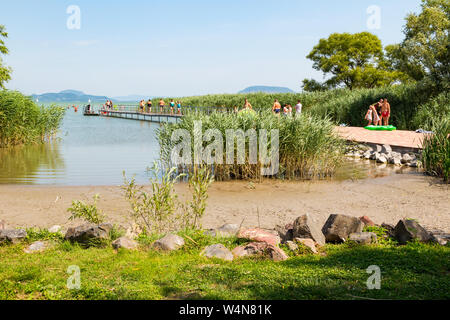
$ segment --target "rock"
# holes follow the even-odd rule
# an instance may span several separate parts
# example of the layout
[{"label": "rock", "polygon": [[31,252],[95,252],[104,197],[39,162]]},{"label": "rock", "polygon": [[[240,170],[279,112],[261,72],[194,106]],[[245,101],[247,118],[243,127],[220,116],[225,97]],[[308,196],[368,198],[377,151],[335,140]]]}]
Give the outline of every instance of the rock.
[{"label": "rock", "polygon": [[367,160],[369,160],[371,156],[372,152],[371,151],[367,151],[363,154],[363,158]]},{"label": "rock", "polygon": [[385,223],[383,223],[382,222],[381,227],[387,230],[387,235],[390,237],[395,237],[395,227],[393,225]]},{"label": "rock", "polygon": [[348,216],[339,214],[330,215],[322,229],[324,235],[327,242],[343,242],[347,240],[348,236],[352,233],[358,232],[362,232],[363,226],[362,221],[355,217]]},{"label": "rock", "polygon": [[376,224],[367,216],[363,216],[359,218],[364,224],[366,226],[375,226]]},{"label": "rock", "polygon": [[276,246],[281,243],[281,238],[277,235],[275,235],[268,231],[261,229],[257,228],[254,228],[250,229],[242,229],[238,232],[237,237],[241,239],[244,239],[252,241],[261,242],[265,242],[273,245]]},{"label": "rock", "polygon": [[318,252],[316,248],[315,242],[311,239],[307,238],[295,238],[295,242],[300,243],[305,246],[309,248],[314,254],[317,254]]},{"label": "rock", "polygon": [[235,224],[225,224],[219,228],[206,231],[205,234],[207,234],[214,237],[232,237],[236,235],[239,230],[239,226]]},{"label": "rock", "polygon": [[73,242],[77,242],[87,244],[93,240],[106,240],[110,238],[110,232],[113,228],[112,224],[108,223],[97,225],[86,224],[76,227],[72,227],[68,229],[65,235],[65,239]]},{"label": "rock", "polygon": [[403,154],[401,162],[404,164],[409,163],[414,159],[408,154],[406,153],[404,154]]},{"label": "rock", "polygon": [[286,241],[286,244],[290,250],[294,252],[298,249],[298,245],[295,242],[291,241]]},{"label": "rock", "polygon": [[405,244],[409,241],[414,240],[418,240],[422,242],[428,242],[432,240],[432,236],[417,222],[413,220],[404,219],[399,221],[394,230],[395,233],[395,237],[400,244]]},{"label": "rock", "polygon": [[377,241],[377,237],[375,233],[371,232],[357,232],[359,233],[354,233],[350,234],[349,239],[349,240],[362,244],[367,244],[374,243]]},{"label": "rock", "polygon": [[129,238],[130,239],[134,239],[138,237],[142,232],[141,226],[140,228],[136,223],[133,223],[131,226],[126,229],[126,232],[125,237]]},{"label": "rock", "polygon": [[418,164],[417,160],[412,160],[409,164],[408,162],[408,166],[410,167],[417,168],[418,166]]},{"label": "rock", "polygon": [[441,245],[442,246],[448,245],[447,244],[449,240],[448,237],[441,235],[433,235],[432,237],[432,241],[437,243]]},{"label": "rock", "polygon": [[269,257],[272,261],[283,261],[288,259],[288,257],[284,251],[278,247],[264,242],[253,242],[246,245],[240,246],[235,248],[232,253],[236,257],[241,257],[255,255],[260,255]]},{"label": "rock", "polygon": [[400,157],[395,157],[395,156],[389,160],[389,163],[397,166],[401,166],[402,164],[401,160],[403,159]]},{"label": "rock", "polygon": [[0,230],[4,230],[9,228],[8,227],[5,221],[4,220],[0,220]]},{"label": "rock", "polygon": [[62,229],[61,226],[57,225],[55,225],[53,226],[47,230],[51,233],[59,233],[61,230]]},{"label": "rock", "polygon": [[27,237],[27,233],[25,230],[21,229],[7,229],[3,230],[0,230],[0,244],[5,243],[13,243],[13,244],[17,243],[21,241]]},{"label": "rock", "polygon": [[183,246],[184,246],[185,242],[183,238],[177,235],[171,234],[169,234],[154,242],[153,245],[154,248],[159,249],[166,251],[170,251],[177,250]]},{"label": "rock", "polygon": [[309,238],[321,245],[325,245],[325,238],[318,224],[314,221],[312,219],[308,214],[306,214],[299,217],[294,221],[293,230],[293,238]]},{"label": "rock", "polygon": [[221,244],[215,244],[207,247],[201,252],[201,255],[206,257],[209,258],[217,258],[229,261],[233,261],[233,255],[231,251]]},{"label": "rock", "polygon": [[379,152],[373,152],[370,156],[370,160],[377,160],[379,158],[380,154]]},{"label": "rock", "polygon": [[114,249],[118,249],[122,248],[124,249],[133,250],[138,248],[139,244],[135,241],[126,237],[121,237],[112,242],[112,246]]},{"label": "rock", "polygon": [[388,162],[387,158],[383,155],[381,155],[375,160],[379,163],[387,164],[386,163]]},{"label": "rock", "polygon": [[377,145],[375,146],[375,150],[377,153],[381,153],[383,151],[383,147],[381,145]]},{"label": "rock", "polygon": [[50,243],[46,241],[37,241],[35,242],[34,242],[26,248],[25,247],[24,252],[29,254],[34,253],[41,252],[50,247]]},{"label": "rock", "polygon": [[384,144],[382,147],[383,151],[386,153],[392,152],[392,149],[390,145]]},{"label": "rock", "polygon": [[293,224],[291,223],[284,226],[285,227],[278,225],[275,228],[275,229],[280,237],[282,242],[292,241],[293,239]]}]

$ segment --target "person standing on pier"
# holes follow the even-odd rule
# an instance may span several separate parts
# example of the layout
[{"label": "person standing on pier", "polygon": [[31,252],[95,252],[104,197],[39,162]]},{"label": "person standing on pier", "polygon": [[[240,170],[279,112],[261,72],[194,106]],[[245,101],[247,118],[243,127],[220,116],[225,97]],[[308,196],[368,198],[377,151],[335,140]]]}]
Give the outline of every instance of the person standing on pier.
[{"label": "person standing on pier", "polygon": [[163,111],[165,104],[164,100],[161,98],[159,101],[160,113],[163,113]]},{"label": "person standing on pier", "polygon": [[150,99],[148,99],[147,104],[147,109],[148,113],[151,113],[152,112],[151,108],[152,110],[152,100]]},{"label": "person standing on pier", "polygon": [[181,115],[181,101],[177,101],[177,114]]},{"label": "person standing on pier", "polygon": [[173,99],[171,99],[170,104],[170,114],[173,115],[174,113],[174,111],[175,103]]}]

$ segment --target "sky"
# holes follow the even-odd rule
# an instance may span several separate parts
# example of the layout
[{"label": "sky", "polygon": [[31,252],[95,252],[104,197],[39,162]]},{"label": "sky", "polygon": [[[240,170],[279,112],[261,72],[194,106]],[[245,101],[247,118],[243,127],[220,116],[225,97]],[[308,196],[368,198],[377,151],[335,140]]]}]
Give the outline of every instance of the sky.
[{"label": "sky", "polygon": [[[320,40],[336,32],[354,33],[368,31],[377,35],[385,45],[401,42],[403,38],[402,28],[407,14],[420,11],[420,0],[280,0],[276,1],[258,0],[127,0],[38,0],[0,0],[0,24],[5,25],[9,35],[5,42],[11,53],[1,59],[13,69],[12,79],[7,85],[8,89],[20,90],[26,94],[38,94],[72,89],[91,94],[113,97],[135,94],[153,96],[183,96],[222,93],[235,93],[251,85],[285,86],[300,92],[303,78],[323,79],[322,73],[312,69],[312,62],[305,57]],[[381,10],[378,21],[374,11],[368,12],[370,6],[376,6]],[[68,8],[74,5],[80,9],[79,19]],[[378,29],[367,22],[380,21]]]}]

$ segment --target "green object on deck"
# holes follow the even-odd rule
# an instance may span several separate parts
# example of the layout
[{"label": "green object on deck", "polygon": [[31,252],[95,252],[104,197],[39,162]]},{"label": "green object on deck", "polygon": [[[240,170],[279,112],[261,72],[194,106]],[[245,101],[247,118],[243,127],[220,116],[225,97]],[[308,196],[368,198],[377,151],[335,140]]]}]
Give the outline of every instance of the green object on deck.
[{"label": "green object on deck", "polygon": [[379,131],[390,131],[397,130],[397,128],[391,125],[385,126],[377,126],[369,125],[371,126],[367,126],[364,128],[368,130]]}]

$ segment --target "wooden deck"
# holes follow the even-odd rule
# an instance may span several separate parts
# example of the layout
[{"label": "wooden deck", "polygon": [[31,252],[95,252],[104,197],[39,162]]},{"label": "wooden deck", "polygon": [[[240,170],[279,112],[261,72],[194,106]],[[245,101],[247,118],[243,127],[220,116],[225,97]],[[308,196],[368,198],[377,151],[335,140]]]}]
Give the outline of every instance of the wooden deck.
[{"label": "wooden deck", "polygon": [[104,110],[99,111],[101,117],[110,117],[126,119],[145,121],[154,122],[169,122],[172,120],[176,122],[183,116],[178,114],[154,113],[147,113],[131,111],[126,111]]},{"label": "wooden deck", "polygon": [[394,148],[409,149],[416,151],[422,148],[422,144],[425,134],[419,133],[412,131],[397,130],[391,131],[373,131],[358,127],[336,127],[335,130],[341,137],[349,141],[353,141],[368,144],[389,145]]}]

